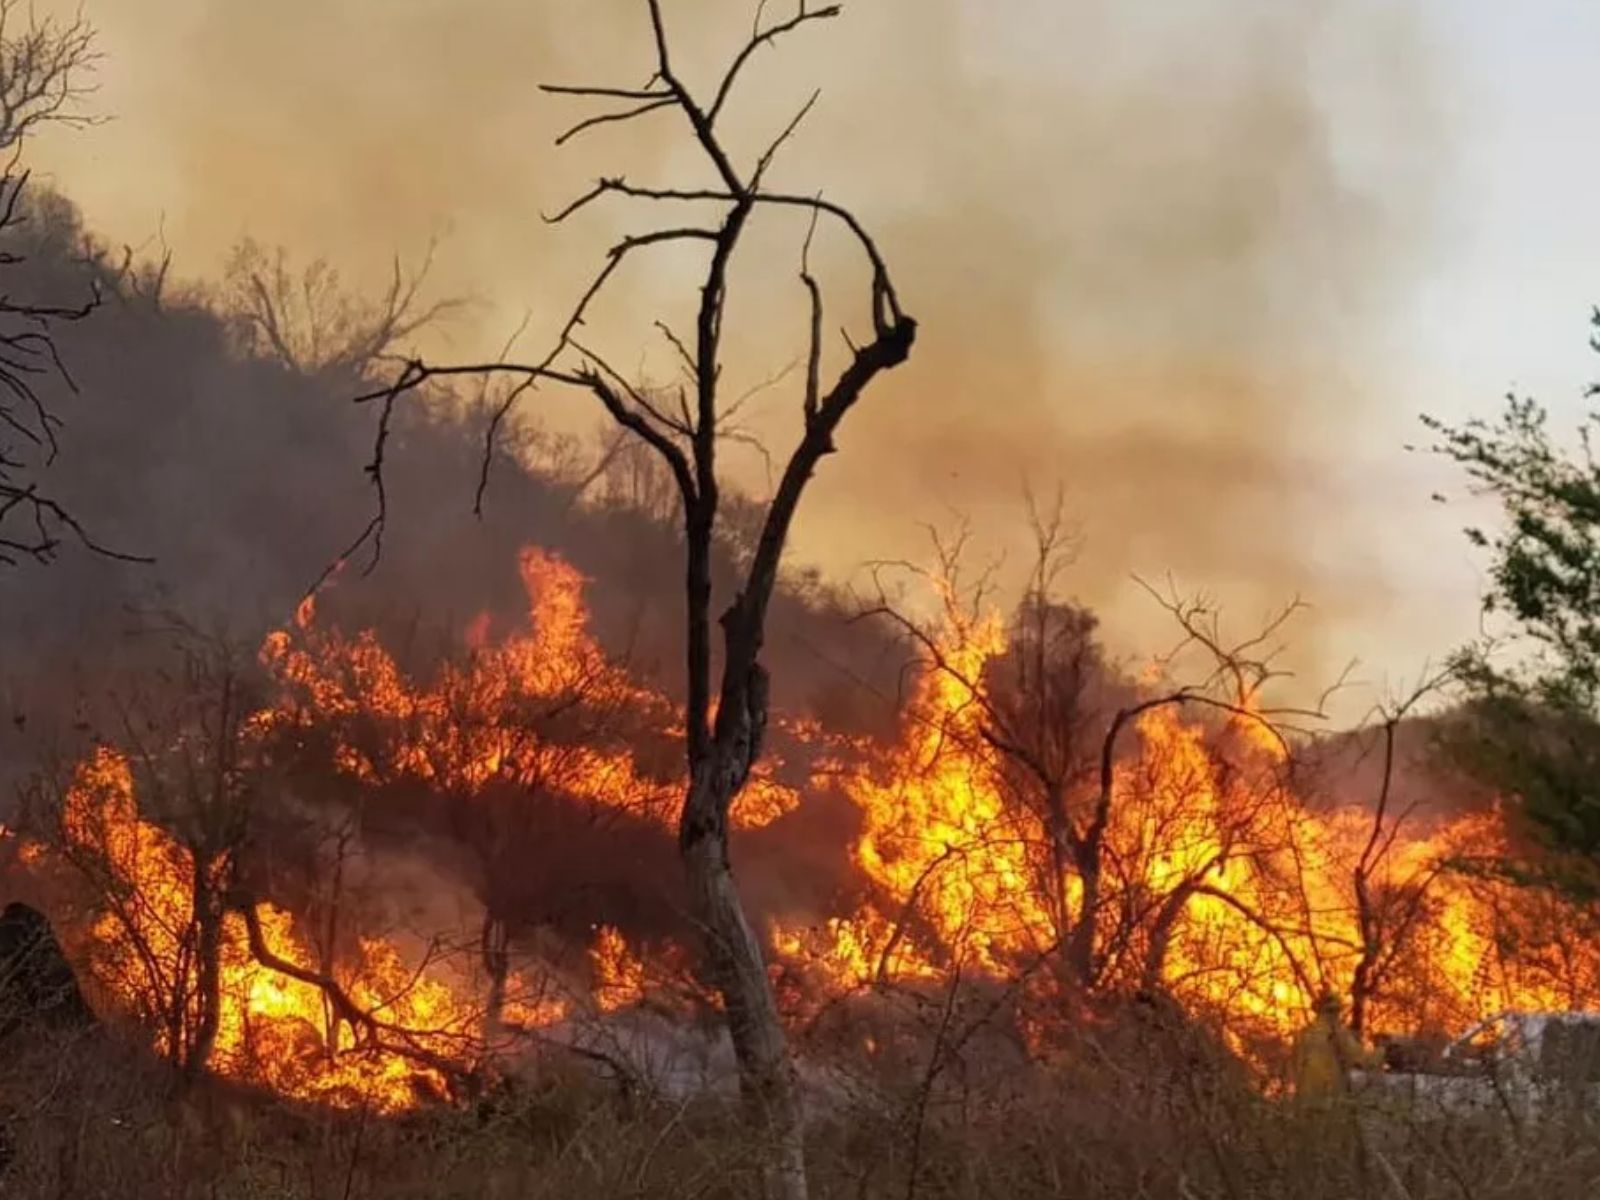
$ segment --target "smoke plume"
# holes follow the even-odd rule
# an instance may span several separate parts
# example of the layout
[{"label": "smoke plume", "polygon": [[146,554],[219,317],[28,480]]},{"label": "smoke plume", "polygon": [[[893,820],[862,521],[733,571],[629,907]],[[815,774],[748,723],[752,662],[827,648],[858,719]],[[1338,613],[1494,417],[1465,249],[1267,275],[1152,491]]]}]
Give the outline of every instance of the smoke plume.
[{"label": "smoke plume", "polygon": [[[839,575],[866,559],[923,552],[922,525],[970,516],[987,547],[1016,550],[1023,479],[1045,493],[1059,484],[1086,537],[1074,584],[1121,635],[1147,647],[1158,620],[1126,585],[1131,572],[1215,590],[1246,619],[1299,591],[1318,603],[1321,617],[1298,633],[1305,666],[1345,657],[1351,630],[1370,630],[1393,600],[1393,573],[1372,549],[1377,513],[1364,472],[1347,469],[1391,429],[1374,330],[1404,297],[1443,163],[1431,110],[1429,34],[1410,7],[1351,0],[1292,6],[1201,0],[1152,13],[1103,0],[982,6],[950,0],[865,0],[763,57],[740,95],[733,141],[752,152],[820,85],[823,99],[771,178],[852,204],[878,233],[924,335],[915,359],[855,416],[802,517],[796,554]],[[412,256],[440,237],[436,289],[479,302],[427,347],[439,355],[491,354],[528,313],[523,353],[545,345],[609,239],[658,215],[615,207],[557,229],[540,220],[604,170],[650,181],[698,177],[683,133],[666,114],[553,149],[552,136],[586,110],[537,92],[540,81],[642,82],[651,54],[641,5],[625,0],[408,0],[290,0],[270,6],[151,0],[96,12],[108,57],[100,103],[115,123],[40,147],[41,160],[85,207],[91,225],[136,243],[160,231],[190,273],[213,273],[242,234],[379,277],[395,250]],[[777,220],[760,231],[737,286],[734,376],[752,383],[793,362],[805,326],[795,266],[803,229]],[[671,261],[630,274],[605,314],[613,360],[655,372],[663,361],[651,318],[681,318],[693,264]],[[704,83],[749,29],[750,3],[668,4],[682,73]],[[851,318],[861,273],[843,243],[824,245],[835,321]],[[791,394],[777,388],[752,408],[756,427],[778,447],[793,428]],[[572,430],[594,423],[581,399],[537,396],[542,419]],[[752,457],[745,478],[759,491],[765,475]]]}]

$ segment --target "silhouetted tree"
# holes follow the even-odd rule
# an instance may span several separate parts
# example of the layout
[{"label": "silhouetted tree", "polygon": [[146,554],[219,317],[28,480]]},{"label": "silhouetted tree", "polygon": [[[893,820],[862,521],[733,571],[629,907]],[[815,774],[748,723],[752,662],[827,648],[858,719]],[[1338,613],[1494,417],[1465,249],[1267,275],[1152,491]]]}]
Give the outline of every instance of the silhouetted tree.
[{"label": "silhouetted tree", "polygon": [[[760,755],[768,716],[769,678],[762,661],[768,614],[792,523],[810,479],[823,458],[835,451],[835,431],[878,376],[908,359],[917,325],[902,309],[879,248],[852,212],[816,194],[794,194],[767,187],[768,169],[818,99],[814,94],[751,165],[737,164],[725,143],[721,124],[738,80],[760,51],[800,27],[840,15],[839,5],[810,8],[803,0],[784,19],[764,21],[765,4],[749,37],[707,98],[687,85],[672,56],[660,0],[647,0],[656,61],[645,87],[547,86],[551,94],[601,100],[620,106],[576,123],[561,143],[599,126],[671,111],[684,121],[715,182],[684,187],[643,187],[620,176],[604,178],[552,219],[561,223],[603,198],[631,198],[720,216],[711,224],[670,222],[618,241],[544,357],[536,362],[436,366],[415,360],[389,386],[364,398],[382,404],[371,472],[378,494],[378,511],[357,544],[380,548],[385,514],[383,460],[390,417],[398,397],[436,378],[501,375],[516,381],[491,421],[478,494],[480,507],[499,424],[528,389],[547,380],[591,393],[613,420],[652,449],[670,469],[684,514],[688,786],[678,827],[694,917],[705,936],[707,974],[723,998],[750,1122],[766,1144],[765,1185],[769,1195],[799,1200],[807,1193],[800,1094],[766,971],[761,939],[749,924],[734,883],[729,856],[729,811]],[[718,453],[726,443],[746,438],[737,421],[738,399],[724,395],[722,358],[730,269],[753,217],[775,211],[801,214],[815,231],[820,220],[838,223],[856,242],[869,265],[871,337],[848,345],[847,360],[830,385],[824,380],[824,292],[810,266],[808,233],[798,276],[811,305],[799,439],[788,452],[735,593],[722,616],[721,678],[713,700],[713,562],[725,483]],[[683,244],[703,246],[710,258],[699,291],[694,333],[686,339],[660,325],[682,362],[686,386],[667,396],[636,387],[580,339],[595,300],[638,250]]]},{"label": "silhouetted tree", "polygon": [[[1442,440],[1433,448],[1466,469],[1473,491],[1496,500],[1503,518],[1496,530],[1467,529],[1469,541],[1490,554],[1490,584],[1483,601],[1485,613],[1508,623],[1516,645],[1508,647],[1491,637],[1463,649],[1456,659],[1468,701],[1443,734],[1444,749],[1458,764],[1514,802],[1520,826],[1545,853],[1519,855],[1510,872],[1590,898],[1600,897],[1600,580],[1600,467],[1591,439],[1600,411],[1592,409],[1579,429],[1576,447],[1565,449],[1551,437],[1546,410],[1533,399],[1511,396],[1497,421],[1475,419],[1459,425],[1423,418]],[[1586,392],[1600,397],[1600,384]],[[1599,308],[1592,321],[1600,332]]]},{"label": "silhouetted tree", "polygon": [[0,565],[12,566],[24,560],[49,561],[65,534],[93,549],[108,554],[46,486],[42,474],[57,458],[61,420],[49,403],[41,382],[52,375],[72,387],[72,378],[57,354],[53,327],[86,317],[100,303],[100,291],[86,271],[79,294],[69,298],[35,294],[13,295],[3,280],[14,277],[25,262],[15,231],[30,218],[25,198],[28,176],[19,166],[24,140],[45,124],[81,125],[92,121],[78,106],[91,89],[82,82],[96,61],[93,29],[81,16],[66,23],[38,15],[22,0],[0,0],[0,152],[11,155],[0,177]]},{"label": "silhouetted tree", "polygon": [[257,356],[276,359],[307,376],[359,378],[385,361],[395,361],[405,340],[460,306],[456,300],[425,302],[421,295],[432,261],[432,250],[415,270],[407,272],[397,257],[381,297],[369,298],[347,288],[337,268],[323,258],[296,269],[283,249],[270,252],[250,238],[237,245],[226,267],[225,308],[239,324],[245,350]]}]

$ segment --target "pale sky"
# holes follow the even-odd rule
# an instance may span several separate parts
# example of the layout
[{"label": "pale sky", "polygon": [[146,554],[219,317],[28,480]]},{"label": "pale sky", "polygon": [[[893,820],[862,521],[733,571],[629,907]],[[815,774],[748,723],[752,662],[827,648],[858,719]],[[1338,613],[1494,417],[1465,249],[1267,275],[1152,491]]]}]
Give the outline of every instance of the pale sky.
[{"label": "pale sky", "polygon": [[[1012,459],[1037,487],[1063,481],[1089,539],[1082,588],[1132,644],[1148,641],[1130,571],[1212,590],[1241,607],[1242,621],[1294,589],[1317,605],[1313,671],[1359,656],[1371,681],[1403,681],[1475,627],[1477,574],[1453,514],[1428,501],[1453,476],[1401,447],[1420,435],[1416,414],[1492,413],[1506,388],[1533,391],[1569,420],[1600,363],[1586,348],[1588,306],[1600,299],[1600,5],[1588,0],[1177,0],[1131,7],[1102,0],[852,0],[845,20],[756,82],[779,93],[820,75],[826,97],[794,159],[874,223],[926,311],[920,363],[860,425],[872,445],[899,448],[908,411],[921,438],[906,454],[842,454],[820,486],[798,549],[838,573],[867,558],[917,553],[923,522],[944,520],[946,505],[1012,531],[1019,511]],[[618,0],[86,0],[107,52],[98,104],[113,122],[38,144],[34,163],[79,201],[90,225],[116,241],[146,242],[162,228],[185,275],[213,276],[233,240],[246,233],[370,274],[439,233],[442,285],[484,298],[473,327],[453,334],[457,352],[499,340],[526,308],[545,319],[603,241],[553,239],[533,215],[630,150],[663,171],[678,161],[649,142],[592,146],[560,159],[548,147],[562,114],[532,88],[545,74],[587,78],[585,63],[626,53],[639,5]],[[679,19],[749,18],[742,0],[680,4]]]},{"label": "pale sky", "polygon": [[[1395,571],[1412,582],[1412,610],[1394,622],[1412,632],[1400,645],[1413,656],[1476,620],[1473,606],[1460,592],[1477,578],[1475,560],[1459,540],[1439,539],[1459,524],[1449,512],[1427,511],[1424,488],[1394,489],[1386,467],[1399,463],[1388,430],[1409,425],[1418,409],[1442,415],[1493,414],[1507,389],[1533,394],[1549,405],[1558,428],[1573,429],[1584,411],[1583,387],[1600,377],[1600,359],[1588,347],[1590,309],[1600,301],[1600,157],[1593,152],[1600,143],[1600,5],[1577,0],[1506,4],[1490,0],[1424,0],[1445,69],[1438,97],[1451,147],[1453,180],[1435,210],[1442,243],[1412,287],[1412,303],[1399,306],[1378,386],[1394,386],[1393,421],[1378,424],[1362,439],[1372,466],[1376,506],[1391,515],[1381,522]],[[1461,492],[1455,476],[1446,473],[1440,482],[1455,496]]]},{"label": "pale sky", "polygon": [[1593,217],[1600,194],[1600,84],[1593,69],[1600,58],[1600,7],[1582,0],[1548,0],[1512,6],[1487,0],[1426,0],[1461,85],[1440,98],[1456,132],[1457,180],[1443,212],[1451,241],[1419,285],[1411,360],[1431,389],[1475,407],[1471,394],[1518,384],[1572,414],[1582,382],[1600,375],[1600,362],[1585,346],[1589,309],[1600,300],[1600,226]]}]

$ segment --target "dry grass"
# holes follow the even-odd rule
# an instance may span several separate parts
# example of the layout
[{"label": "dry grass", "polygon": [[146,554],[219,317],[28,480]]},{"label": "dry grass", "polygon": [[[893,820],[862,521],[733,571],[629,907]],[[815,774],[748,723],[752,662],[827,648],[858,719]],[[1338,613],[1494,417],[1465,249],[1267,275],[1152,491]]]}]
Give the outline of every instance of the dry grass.
[{"label": "dry grass", "polygon": [[[1096,1055],[1071,1055],[1067,1065],[986,1074],[965,1064],[931,1087],[915,1074],[874,1080],[815,1122],[811,1155],[815,1194],[824,1199],[968,1200],[1057,1196],[1091,1200],[1240,1200],[1262,1196],[1302,1200],[1586,1200],[1600,1194],[1600,1128],[1585,1120],[1523,1130],[1502,1122],[1438,1124],[1397,1113],[1359,1125],[1350,1106],[1307,1107],[1267,1100],[1235,1077],[1187,1064],[1138,1067]],[[542,1197],[727,1198],[756,1195],[751,1154],[720,1101],[625,1097],[603,1082],[559,1069],[531,1079],[514,1094],[472,1109],[430,1111],[399,1120],[291,1108],[273,1099],[207,1084],[180,1098],[160,1066],[102,1034],[12,1036],[0,1053],[0,1097],[12,1159],[0,1183],[0,1194],[20,1200],[202,1200],[506,1200]]]}]

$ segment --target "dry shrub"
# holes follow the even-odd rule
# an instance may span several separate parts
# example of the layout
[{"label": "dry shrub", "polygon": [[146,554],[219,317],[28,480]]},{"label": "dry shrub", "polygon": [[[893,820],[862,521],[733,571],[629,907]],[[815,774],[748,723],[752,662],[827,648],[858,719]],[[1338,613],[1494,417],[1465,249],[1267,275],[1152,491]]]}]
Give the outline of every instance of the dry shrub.
[{"label": "dry shrub", "polygon": [[756,1185],[755,1158],[733,1133],[737,1115],[723,1103],[673,1104],[622,1094],[613,1084],[567,1070],[540,1072],[513,1089],[471,1107],[424,1110],[398,1119],[301,1107],[211,1080],[181,1090],[174,1072],[102,1031],[68,1038],[29,1030],[0,1046],[0,1104],[9,1159],[0,1181],[0,1194],[20,1200],[130,1200],[148,1196],[186,1200],[305,1200],[374,1198],[492,1200],[530,1197],[684,1195],[733,1198],[749,1195]]},{"label": "dry shrub", "polygon": [[982,1035],[967,1040],[929,1087],[925,1069],[895,1093],[879,1084],[877,1104],[820,1123],[812,1154],[817,1195],[938,1200],[1060,1196],[1083,1200],[1240,1200],[1286,1196],[1298,1200],[1572,1200],[1600,1195],[1600,1112],[1569,1111],[1542,1123],[1518,1123],[1501,1113],[1446,1121],[1419,1108],[1352,1096],[1307,1102],[1275,1096],[1202,1025],[1137,1008],[1085,1021],[1046,1057],[1022,1068]]},{"label": "dry shrub", "polygon": [[[926,1065],[875,1075],[871,1088],[833,1089],[815,1104],[810,1151],[814,1194],[822,1200],[966,1200],[1066,1196],[1081,1200],[1240,1200],[1285,1196],[1298,1200],[1587,1200],[1600,1193],[1600,1128],[1585,1114],[1523,1128],[1501,1117],[1442,1123],[1413,1110],[1358,1107],[1355,1101],[1303,1104],[1268,1098],[1200,1031],[1111,1023],[1079,1035],[1059,1054],[1021,1070],[980,1046],[926,1084]],[[19,1031],[0,1044],[0,1099],[10,1160],[0,1193],[21,1200],[138,1200],[144,1196],[190,1200],[530,1200],[535,1197],[738,1198],[758,1195],[755,1148],[742,1138],[732,1104],[707,1096],[686,1100],[621,1089],[566,1058],[551,1058],[504,1092],[467,1107],[430,1109],[397,1119],[305,1108],[210,1081],[180,1092],[172,1071],[109,1034]]]}]

